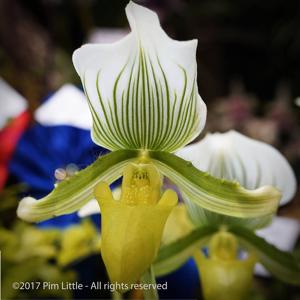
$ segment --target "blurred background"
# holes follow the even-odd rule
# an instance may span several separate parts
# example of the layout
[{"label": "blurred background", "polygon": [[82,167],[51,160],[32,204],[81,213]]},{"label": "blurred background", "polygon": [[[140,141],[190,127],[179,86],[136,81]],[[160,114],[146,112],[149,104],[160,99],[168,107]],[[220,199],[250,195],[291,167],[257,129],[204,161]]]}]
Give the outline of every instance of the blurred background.
[{"label": "blurred background", "polygon": [[[105,150],[94,145],[90,139],[87,124],[91,120],[84,120],[78,125],[79,114],[70,121],[59,125],[36,115],[37,109],[54,97],[62,99],[66,97],[82,98],[80,81],[72,65],[71,57],[74,50],[87,42],[111,42],[122,38],[129,30],[124,9],[128,1],[94,0],[0,0],[0,79],[0,111],[1,120],[0,145],[1,228],[8,232],[2,234],[1,250],[8,246],[9,235],[15,236],[25,229],[16,221],[15,208],[20,195],[44,196],[51,190],[55,181],[65,178],[68,174],[86,166]],[[274,146],[288,159],[295,172],[298,182],[300,182],[300,3],[296,0],[285,1],[233,0],[145,0],[136,2],[150,8],[158,13],[163,28],[172,38],[180,40],[198,38],[198,91],[208,106],[208,118],[206,127],[200,138],[207,132],[223,132],[233,129]],[[256,287],[251,299],[300,299],[300,291],[274,279],[257,277],[255,283]],[[76,256],[72,259],[57,265],[57,277],[78,275],[81,280],[88,280],[84,270],[87,265],[93,265],[98,277],[106,278],[98,254],[91,264],[91,257],[78,261]],[[300,221],[300,195],[299,190],[293,200],[279,209],[279,215]],[[67,225],[81,223],[79,216],[75,214],[39,226],[46,228],[61,228]],[[86,253],[95,255],[95,236],[87,241],[78,234],[78,245],[89,244],[89,251],[80,256],[87,257]],[[180,292],[187,297],[200,297],[200,287],[196,285]],[[7,258],[7,269],[19,265],[23,258]],[[64,95],[58,93],[65,84],[72,84],[78,88],[76,92],[68,90]],[[57,251],[63,249],[63,236],[52,240]],[[95,298],[99,295],[50,295],[56,297]],[[42,251],[42,264],[53,260],[53,256]],[[61,275],[70,261],[72,262],[71,273]],[[93,221],[95,228],[99,227],[99,219]],[[294,252],[300,254],[299,241]],[[45,278],[40,274],[33,274],[33,278]],[[179,274],[173,278],[175,289]],[[14,299],[22,296],[15,294],[7,298]],[[73,110],[66,105],[60,110]],[[60,113],[52,110],[53,116]]]}]

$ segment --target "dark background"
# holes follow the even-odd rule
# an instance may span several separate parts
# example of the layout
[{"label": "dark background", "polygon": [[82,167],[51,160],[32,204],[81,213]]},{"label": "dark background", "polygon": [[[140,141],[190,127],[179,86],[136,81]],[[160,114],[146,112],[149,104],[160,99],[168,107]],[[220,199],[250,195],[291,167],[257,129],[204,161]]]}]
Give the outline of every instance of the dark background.
[{"label": "dark background", "polygon": [[[218,96],[227,94],[232,80],[238,79],[243,82],[247,90],[257,95],[264,101],[272,99],[279,84],[283,82],[289,85],[292,97],[300,96],[300,2],[296,0],[277,0],[271,1],[249,0],[245,1],[235,0],[196,0],[192,1],[176,0],[150,0],[137,2],[157,11],[163,27],[171,37],[181,40],[195,38],[199,39],[198,54],[199,89],[202,96],[208,103]],[[57,73],[62,77],[68,77],[73,72],[70,60],[71,52],[85,42],[90,31],[95,27],[128,27],[124,9],[128,1],[94,0],[28,0],[24,1],[10,0],[0,0],[0,51],[1,75],[14,82],[18,89],[34,101],[60,84]],[[29,81],[28,75],[38,81],[40,86],[33,90],[24,83]],[[14,72],[18,73],[17,79]]]}]

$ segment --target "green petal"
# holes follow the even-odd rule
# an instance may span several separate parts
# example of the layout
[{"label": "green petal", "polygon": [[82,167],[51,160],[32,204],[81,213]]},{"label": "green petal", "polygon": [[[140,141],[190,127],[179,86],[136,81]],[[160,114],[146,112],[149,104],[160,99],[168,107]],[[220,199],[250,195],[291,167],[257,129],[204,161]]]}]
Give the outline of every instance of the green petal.
[{"label": "green petal", "polygon": [[57,216],[74,212],[76,211],[93,198],[93,189],[98,182],[103,181],[111,183],[121,176],[124,166],[131,160],[137,157],[137,151],[123,150],[119,150],[108,154],[98,158],[93,164],[79,172],[72,177],[59,183],[53,191],[45,197],[39,200],[29,197],[23,198],[20,203],[16,214],[22,219],[31,222],[38,222]]},{"label": "green petal", "polygon": [[300,285],[300,264],[292,254],[278,249],[264,240],[264,239],[257,236],[251,231],[244,228],[238,227],[233,227],[228,230],[236,235],[243,246],[251,251],[254,251],[258,257],[259,261],[275,276],[285,282],[296,285]]},{"label": "green petal", "polygon": [[174,271],[187,261],[193,254],[197,250],[201,248],[217,230],[217,228],[213,226],[205,226],[193,231],[189,234],[184,237],[164,246],[161,248],[155,261],[153,265],[154,271],[156,276],[162,276],[169,273]]},{"label": "green petal", "polygon": [[253,218],[271,215],[276,212],[281,195],[279,191],[275,188],[270,186],[266,186],[255,190],[247,190],[239,185],[239,183],[215,178],[197,169],[190,163],[170,153],[155,151],[150,151],[149,155],[154,161],[156,165],[162,173],[176,184],[186,198],[206,209],[217,213],[234,217],[245,218]]},{"label": "green petal", "polygon": [[272,215],[270,215],[254,218],[243,218],[231,217],[226,215],[218,214],[203,208],[197,204],[194,203],[186,199],[187,208],[192,221],[196,226],[202,226],[206,225],[213,224],[217,226],[227,225],[240,226],[245,227],[252,230],[256,230],[265,227],[272,222]]}]

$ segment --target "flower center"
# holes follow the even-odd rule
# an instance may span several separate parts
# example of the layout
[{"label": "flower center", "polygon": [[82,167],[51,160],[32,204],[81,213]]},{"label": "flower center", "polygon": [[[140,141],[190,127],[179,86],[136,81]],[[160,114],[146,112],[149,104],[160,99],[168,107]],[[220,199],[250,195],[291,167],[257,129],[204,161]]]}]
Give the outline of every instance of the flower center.
[{"label": "flower center", "polygon": [[160,197],[160,191],[162,183],[161,177],[159,172],[154,165],[150,162],[146,163],[132,163],[127,166],[124,171],[123,176],[122,190],[121,201],[128,205],[135,205],[142,204],[153,205],[157,203]]}]

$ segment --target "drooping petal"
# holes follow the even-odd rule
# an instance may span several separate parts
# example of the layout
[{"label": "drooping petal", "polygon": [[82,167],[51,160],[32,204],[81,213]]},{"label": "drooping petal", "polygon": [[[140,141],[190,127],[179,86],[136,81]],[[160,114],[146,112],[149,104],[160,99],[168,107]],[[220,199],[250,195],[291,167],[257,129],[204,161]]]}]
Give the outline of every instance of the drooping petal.
[{"label": "drooping petal", "polygon": [[280,190],[282,194],[281,205],[285,204],[292,199],[296,190],[296,179],[292,169],[286,159],[272,146],[245,136],[235,131],[230,131],[223,134],[218,133],[212,134],[208,134],[204,139],[197,143],[186,147],[178,151],[177,155],[193,163],[193,165],[201,170],[209,172],[213,176],[230,180],[236,180],[244,187],[248,189],[256,189],[265,185],[270,185],[274,186]]},{"label": "drooping petal", "polygon": [[208,210],[216,213],[234,217],[243,218],[268,217],[276,212],[281,195],[279,191],[271,186],[266,186],[253,190],[248,190],[244,188],[237,182],[232,182],[222,179],[215,178],[197,169],[190,163],[170,153],[154,151],[149,151],[149,155],[162,174],[170,179],[177,185],[182,193],[191,201]]},{"label": "drooping petal", "polygon": [[58,184],[56,188],[47,196],[39,200],[37,200],[31,197],[26,197],[21,200],[17,212],[18,216],[22,219],[31,222],[38,222],[57,216],[74,212],[81,208],[86,203],[93,198],[93,189],[97,183],[104,180],[109,183],[111,183],[121,176],[124,166],[131,160],[137,156],[136,151],[124,150],[120,150],[101,157],[91,165],[70,178],[65,180]]},{"label": "drooping petal", "polygon": [[198,94],[196,81],[197,71],[195,56],[197,40],[181,42],[169,38],[160,26],[157,15],[148,9],[130,2],[126,8],[126,12],[132,32],[119,41],[111,44],[87,44],[76,50],[73,55],[73,62],[82,81],[93,117],[93,128],[92,135],[94,142],[111,150],[124,149],[145,149],[173,151],[183,146],[195,138],[200,132],[205,124],[206,114],[206,106]]},{"label": "drooping petal", "polygon": [[[217,177],[238,181],[241,185],[250,190],[258,188],[264,185],[274,185],[282,192],[281,205],[290,200],[295,192],[296,184],[295,177],[291,168],[285,158],[274,148],[264,143],[249,138],[234,131],[230,131],[223,134],[217,133],[213,134],[209,134],[201,141],[193,145],[188,146],[178,151],[179,156],[188,160],[193,163],[196,167]],[[244,226],[250,229],[258,229],[264,227],[270,223],[273,215],[259,216],[245,219],[229,217],[225,215],[216,214],[188,200],[188,196],[186,199],[190,214],[194,222],[199,225],[208,224],[212,222],[215,224],[227,224]]]},{"label": "drooping petal", "polygon": [[218,226],[227,225],[232,225],[241,226],[245,227],[249,229],[256,230],[265,227],[271,223],[274,215],[270,214],[265,216],[244,218],[234,217],[227,215],[213,212],[203,208],[193,201],[189,201],[187,196],[185,196],[185,200],[192,222],[197,226],[202,226],[211,224],[220,225]]}]

